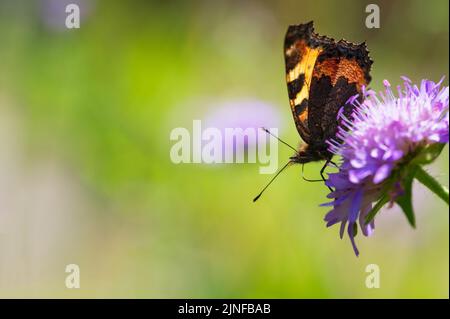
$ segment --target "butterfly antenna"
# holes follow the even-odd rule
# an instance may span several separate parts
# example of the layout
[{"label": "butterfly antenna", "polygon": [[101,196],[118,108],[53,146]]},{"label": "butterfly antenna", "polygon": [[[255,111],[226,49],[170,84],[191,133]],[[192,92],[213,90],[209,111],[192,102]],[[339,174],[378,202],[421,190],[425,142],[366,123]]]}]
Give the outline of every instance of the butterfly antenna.
[{"label": "butterfly antenna", "polygon": [[263,193],[269,186],[277,177],[288,165],[292,163],[292,161],[290,161],[286,163],[275,175],[261,191],[253,200],[253,202],[255,202],[260,198]]},{"label": "butterfly antenna", "polygon": [[267,128],[264,127],[260,128],[265,131],[267,133],[275,138],[282,143],[290,148],[296,152],[298,151],[293,147],[270,132]]}]

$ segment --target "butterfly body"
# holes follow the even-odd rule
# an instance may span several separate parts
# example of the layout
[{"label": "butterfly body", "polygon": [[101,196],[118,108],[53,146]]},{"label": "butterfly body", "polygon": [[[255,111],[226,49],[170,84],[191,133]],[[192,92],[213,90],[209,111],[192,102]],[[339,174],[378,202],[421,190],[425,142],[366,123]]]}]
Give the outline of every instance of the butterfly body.
[{"label": "butterfly body", "polygon": [[369,72],[373,61],[369,58],[367,49],[364,43],[358,45],[342,40],[337,42],[330,38],[314,33],[313,22],[289,26],[285,39],[284,48],[286,67],[286,78],[288,90],[289,101],[297,130],[304,142],[294,156],[290,157],[292,163],[307,163],[312,161],[331,160],[333,154],[328,151],[327,139],[335,138],[338,127],[338,113],[342,107],[344,115],[350,116],[353,110],[353,105],[347,102],[349,98],[360,93],[363,87],[368,85],[371,79]]},{"label": "butterfly body", "polygon": [[320,145],[306,144],[301,145],[296,153],[290,159],[292,163],[303,164],[311,162],[325,160],[329,161],[333,157],[332,153],[328,151],[328,145],[324,143],[324,144]]}]

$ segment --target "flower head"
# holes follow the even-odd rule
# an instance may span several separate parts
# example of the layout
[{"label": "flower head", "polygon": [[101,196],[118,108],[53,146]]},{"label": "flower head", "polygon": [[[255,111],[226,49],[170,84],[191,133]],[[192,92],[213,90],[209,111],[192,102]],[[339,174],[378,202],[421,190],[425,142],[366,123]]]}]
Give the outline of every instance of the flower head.
[{"label": "flower head", "polygon": [[335,190],[327,196],[334,200],[327,204],[334,207],[325,217],[328,226],[341,222],[341,238],[348,222],[347,231],[350,238],[356,255],[359,255],[354,239],[356,234],[358,220],[362,233],[366,236],[370,235],[374,227],[373,219],[368,222],[368,214],[372,212],[373,204],[383,198],[385,203],[390,201],[392,203],[405,194],[406,189],[404,180],[408,174],[407,169],[430,145],[449,143],[449,116],[448,112],[449,94],[448,86],[441,88],[442,80],[437,83],[427,80],[422,81],[420,87],[411,84],[410,80],[403,76],[403,87],[397,87],[398,97],[394,95],[389,82],[384,80],[385,91],[378,94],[371,90],[363,90],[364,100],[360,103],[356,96],[348,100],[355,107],[351,118],[346,118],[341,112],[339,116],[341,124],[335,140],[329,140],[329,150],[343,157],[338,173],[330,174],[327,185]]}]

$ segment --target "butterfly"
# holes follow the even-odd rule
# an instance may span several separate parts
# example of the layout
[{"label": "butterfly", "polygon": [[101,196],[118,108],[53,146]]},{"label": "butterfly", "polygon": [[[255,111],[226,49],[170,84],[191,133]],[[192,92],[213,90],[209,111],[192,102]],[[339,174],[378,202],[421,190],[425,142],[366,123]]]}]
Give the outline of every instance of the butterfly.
[{"label": "butterfly", "polygon": [[[359,94],[360,102],[363,88],[371,82],[370,70],[373,63],[370,57],[365,43],[354,44],[345,40],[336,41],[326,36],[317,35],[314,31],[313,21],[304,24],[294,25],[289,26],[285,37],[284,48],[286,79],[290,106],[298,133],[304,142],[286,164],[277,173],[254,199],[256,201],[281,172],[292,163],[304,164],[309,162],[322,160],[326,161],[320,172],[321,178],[325,181],[323,172],[334,155],[328,149],[327,139],[335,138],[338,128],[338,113],[342,111],[344,116],[350,119],[353,109],[353,104],[348,102],[351,97]],[[289,145],[274,135],[284,144]],[[266,128],[266,132],[272,135]]]},{"label": "butterfly", "polygon": [[357,45],[344,40],[336,41],[331,38],[319,35],[314,32],[313,20],[309,23],[289,26],[284,40],[284,51],[286,71],[286,79],[290,106],[298,133],[304,142],[292,158],[290,162],[303,164],[309,162],[323,160],[327,161],[321,171],[322,179],[323,170],[330,161],[333,155],[328,149],[327,139],[335,138],[338,127],[338,113],[343,106],[343,114],[349,118],[353,110],[353,105],[347,102],[350,97],[361,93],[363,86],[367,86],[371,80],[370,71],[372,63],[365,42]]}]

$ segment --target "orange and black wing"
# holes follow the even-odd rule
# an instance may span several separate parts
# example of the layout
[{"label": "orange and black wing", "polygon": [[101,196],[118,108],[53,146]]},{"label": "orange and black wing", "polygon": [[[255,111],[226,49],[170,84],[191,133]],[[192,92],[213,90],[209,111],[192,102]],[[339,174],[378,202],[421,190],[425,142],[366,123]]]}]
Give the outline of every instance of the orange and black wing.
[{"label": "orange and black wing", "polygon": [[349,115],[352,111],[352,104],[345,105],[350,97],[361,92],[362,85],[367,86],[371,79],[369,74],[372,62],[368,55],[367,49],[364,43],[358,45],[342,40],[336,42],[330,38],[314,33],[313,22],[305,24],[290,26],[286,34],[285,43],[286,75],[290,103],[298,131],[303,139],[307,144],[318,145],[324,144],[325,140],[335,136],[337,128],[337,114],[340,108],[344,105],[344,114]]},{"label": "orange and black wing", "polygon": [[311,33],[313,27],[311,22],[307,24],[293,25],[289,27],[285,37],[284,48],[286,72],[286,80],[288,89],[289,101],[291,109],[297,129],[303,140],[308,144],[310,143],[311,134],[308,125],[308,109],[309,87],[311,82],[313,71],[317,58],[321,51],[321,48],[313,48],[310,44]]}]

